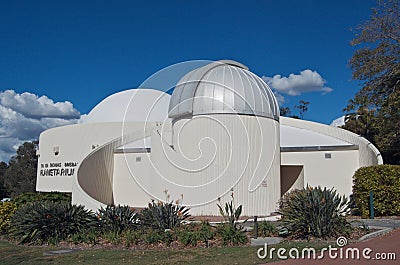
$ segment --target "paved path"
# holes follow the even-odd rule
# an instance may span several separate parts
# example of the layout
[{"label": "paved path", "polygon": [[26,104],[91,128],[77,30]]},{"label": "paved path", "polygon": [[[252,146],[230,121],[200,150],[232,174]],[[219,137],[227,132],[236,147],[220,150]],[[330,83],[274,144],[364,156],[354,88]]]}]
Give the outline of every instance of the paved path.
[{"label": "paved path", "polygon": [[[383,265],[388,264],[400,264],[400,228],[385,235],[370,239],[365,241],[352,244],[343,248],[343,257],[345,257],[345,250],[349,248],[358,248],[360,255],[360,259],[340,259],[339,257],[335,259],[330,259],[328,253],[329,252],[325,252],[324,258],[320,260],[305,259],[295,260],[284,260],[268,264],[279,265],[293,265],[291,264],[302,265],[322,264],[337,265],[352,264],[356,265],[383,264]],[[382,257],[388,253],[395,253],[395,260],[377,260],[375,257],[376,254]],[[368,255],[372,258],[368,260],[362,257],[362,251],[367,248],[372,249],[372,252]],[[348,255],[351,256],[351,253]]]}]

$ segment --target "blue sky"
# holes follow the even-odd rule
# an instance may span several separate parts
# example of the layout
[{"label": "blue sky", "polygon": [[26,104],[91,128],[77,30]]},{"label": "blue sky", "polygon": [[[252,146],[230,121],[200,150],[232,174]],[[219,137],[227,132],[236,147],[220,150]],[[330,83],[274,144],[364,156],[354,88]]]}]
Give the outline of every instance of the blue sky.
[{"label": "blue sky", "polygon": [[[210,60],[233,59],[246,65],[256,74],[270,81],[275,75],[278,82],[293,74],[292,87],[281,87],[275,90],[285,99],[282,105],[292,107],[302,99],[311,102],[305,119],[329,124],[334,119],[342,115],[342,110],[359,88],[358,82],[351,81],[351,71],[346,65],[355,50],[349,43],[354,36],[350,29],[369,19],[375,1],[368,0],[306,1],[99,1],[72,1],[0,1],[0,92],[12,89],[14,93],[2,94],[9,104],[2,103],[1,120],[8,120],[11,112],[17,112],[14,118],[27,118],[26,111],[19,112],[12,107],[12,101],[19,101],[28,99],[24,104],[38,100],[40,109],[53,104],[56,109],[60,107],[66,114],[65,120],[72,122],[80,117],[77,113],[86,114],[102,99],[115,92],[138,86],[153,73],[165,67],[184,61],[202,59]],[[60,116],[48,115],[48,111],[39,119],[22,124],[0,123],[0,159],[6,155],[18,142],[9,140],[35,137],[42,129],[64,124]],[[296,84],[304,77],[300,72],[305,70],[326,81],[311,92]],[[18,138],[18,129],[26,131],[27,136]],[[32,122],[37,126],[29,134],[29,127]],[[33,93],[22,96],[24,92]]]}]

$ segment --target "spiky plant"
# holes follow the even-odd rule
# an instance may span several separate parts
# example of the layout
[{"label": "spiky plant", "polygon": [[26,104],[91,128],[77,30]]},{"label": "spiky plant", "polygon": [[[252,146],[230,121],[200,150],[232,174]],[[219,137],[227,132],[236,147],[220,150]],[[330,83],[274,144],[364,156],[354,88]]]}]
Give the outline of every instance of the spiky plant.
[{"label": "spiky plant", "polygon": [[180,226],[181,222],[185,220],[190,217],[189,213],[190,209],[184,206],[176,204],[163,202],[162,201],[156,202],[153,199],[152,202],[147,205],[149,206],[141,211],[139,217],[141,224],[150,227],[157,229],[171,229]]},{"label": "spiky plant", "polygon": [[39,244],[47,243],[56,244],[74,234],[83,233],[90,229],[95,229],[97,225],[97,220],[94,214],[90,211],[86,209],[81,205],[71,205],[67,203],[44,202],[38,201],[21,206],[17,211],[16,211],[11,220],[13,231],[12,235],[22,243]]},{"label": "spiky plant", "polygon": [[338,195],[335,190],[319,187],[313,188],[308,186],[305,189],[293,191],[283,197],[280,202],[280,207],[279,211],[283,216],[282,220],[287,226],[294,236],[305,238],[311,236],[319,238],[325,238],[337,236],[347,232],[349,225],[344,216],[349,212],[348,202],[346,197]]},{"label": "spiky plant", "polygon": [[[232,189],[231,196],[231,202],[226,202],[223,207],[221,203],[217,204],[220,214],[224,219],[226,223],[222,223],[218,228],[218,234],[222,237],[224,245],[230,244],[232,245],[243,244],[247,242],[248,240],[244,230],[244,226],[238,223],[239,220],[242,213],[242,205],[236,206],[234,200],[234,193]],[[246,222],[247,220],[243,221]]]},{"label": "spiky plant", "polygon": [[126,230],[133,229],[136,225],[138,221],[137,219],[137,215],[136,211],[128,206],[114,206],[112,205],[105,208],[101,207],[98,212],[98,216],[100,225],[103,232],[110,232],[114,233],[119,234]]}]

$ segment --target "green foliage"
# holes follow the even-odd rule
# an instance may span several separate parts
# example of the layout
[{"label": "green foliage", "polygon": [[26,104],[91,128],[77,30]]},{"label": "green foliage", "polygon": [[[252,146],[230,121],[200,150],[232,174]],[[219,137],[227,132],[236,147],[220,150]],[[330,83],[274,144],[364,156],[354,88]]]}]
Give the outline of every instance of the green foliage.
[{"label": "green foliage", "polygon": [[17,154],[12,157],[4,174],[4,183],[10,194],[12,198],[16,197],[22,193],[29,192],[35,192],[36,187],[37,161],[36,151],[38,147],[38,141],[24,142],[17,150]]},{"label": "green foliage", "polygon": [[171,229],[180,226],[181,222],[185,220],[190,217],[189,211],[190,209],[184,206],[176,205],[171,202],[167,203],[159,201],[159,202],[152,201],[152,202],[148,204],[148,207],[142,210],[139,215],[139,218],[142,225],[156,229],[164,230],[167,229]]},{"label": "green foliage", "polygon": [[122,238],[123,236],[125,247],[129,248],[130,247],[133,245],[138,245],[142,237],[142,234],[140,230],[126,230],[121,234]]},{"label": "green foliage", "polygon": [[221,204],[217,204],[220,214],[224,219],[227,222],[232,226],[236,228],[237,222],[239,219],[242,213],[242,205],[239,205],[237,208],[234,203],[234,197],[233,192],[232,190],[231,197],[232,198],[230,202],[226,202],[224,208]]},{"label": "green foliage", "polygon": [[208,245],[208,241],[214,238],[215,234],[213,231],[211,226],[209,222],[207,221],[202,221],[200,228],[198,232],[201,241],[202,241]]},{"label": "green foliage", "polygon": [[38,201],[48,201],[56,203],[58,202],[63,203],[71,203],[71,193],[51,192],[40,192],[42,193],[34,192],[26,192],[28,193],[23,193],[13,199],[13,201],[18,207],[21,205]]},{"label": "green foliage", "polygon": [[259,236],[264,237],[266,237],[273,236],[277,231],[276,227],[269,221],[263,221],[258,224],[258,230]]},{"label": "green foliage", "polygon": [[88,229],[83,231],[77,232],[71,235],[68,239],[68,241],[73,243],[77,245],[77,244],[81,243],[85,243],[93,246],[97,244],[98,243],[98,239],[100,236],[99,231],[98,231],[95,229]]},{"label": "green foliage", "polygon": [[248,242],[248,238],[243,230],[236,227],[228,223],[227,223],[220,225],[217,230],[218,235],[220,235],[223,241],[223,245],[235,245],[244,244]]},{"label": "green foliage", "polygon": [[177,238],[183,245],[188,246],[188,245],[195,246],[200,242],[205,242],[207,247],[208,245],[208,241],[214,238],[214,233],[211,226],[209,222],[205,221],[204,221],[200,224],[188,224],[183,226],[178,230],[177,231],[176,230]]},{"label": "green foliage", "polygon": [[8,168],[8,165],[4,162],[0,162],[0,199],[5,198],[10,196],[10,193],[6,186],[5,181],[5,174]]},{"label": "green foliage", "polygon": [[362,82],[362,88],[348,104],[344,110],[349,114],[344,128],[359,134],[365,137],[378,147],[386,163],[395,164],[400,164],[400,136],[399,132],[400,124],[400,44],[400,9],[398,0],[390,0],[386,1],[378,1],[377,7],[373,9],[371,19],[356,28],[356,35],[351,45],[360,45],[351,58],[349,64],[353,72],[353,79],[358,80]]},{"label": "green foliage", "polygon": [[14,202],[0,202],[0,234],[2,234],[7,233],[10,227],[10,221],[12,216],[16,210],[17,208]]},{"label": "green foliage", "polygon": [[347,232],[349,225],[344,216],[348,211],[348,206],[347,199],[337,194],[335,190],[331,189],[322,188],[318,186],[317,188],[308,187],[302,190],[296,190],[283,197],[280,202],[280,212],[283,216],[282,220],[287,226],[294,236],[305,238],[304,237],[312,236],[319,238],[325,238],[337,236]]},{"label": "green foliage", "polygon": [[108,206],[104,209],[105,208],[101,207],[98,212],[99,223],[101,227],[102,231],[106,231],[114,233],[118,235],[125,230],[132,229],[136,226],[137,222],[137,215],[136,211],[128,206],[123,206],[117,205],[119,206]]},{"label": "green foliage", "polygon": [[163,235],[164,231],[160,231],[159,229],[155,229],[149,228],[142,234],[142,240],[147,244],[153,244],[158,243],[163,241]]},{"label": "green foliage", "polygon": [[112,231],[107,231],[102,234],[103,239],[104,239],[108,242],[115,245],[118,245],[122,243],[122,237],[118,234]]},{"label": "green foliage", "polygon": [[381,216],[400,215],[400,166],[388,165],[379,165],[377,166],[363,167],[356,171],[353,178],[353,196],[355,205],[363,217],[369,216],[369,197],[370,191],[374,191],[374,211],[376,216]]},{"label": "green foliage", "polygon": [[13,236],[21,242],[19,243],[41,244],[45,243],[56,244],[60,241],[66,239],[71,235],[78,233],[83,233],[97,225],[97,219],[93,213],[87,210],[82,206],[72,205],[64,203],[43,202],[39,201],[21,206],[12,217],[11,222],[13,229]]},{"label": "green foliage", "polygon": [[180,242],[184,245],[187,246],[189,245],[196,246],[200,240],[200,236],[198,232],[197,234],[197,231],[191,231],[188,229],[183,229],[178,231],[177,232],[177,237]]},{"label": "green foliage", "polygon": [[218,234],[222,237],[224,246],[225,245],[229,244],[233,245],[246,243],[248,239],[244,232],[243,227],[238,222],[242,213],[242,204],[236,207],[234,201],[234,194],[232,190],[231,197],[231,202],[226,202],[224,208],[221,204],[217,204],[220,214],[224,219],[226,223],[221,224],[218,228]]}]

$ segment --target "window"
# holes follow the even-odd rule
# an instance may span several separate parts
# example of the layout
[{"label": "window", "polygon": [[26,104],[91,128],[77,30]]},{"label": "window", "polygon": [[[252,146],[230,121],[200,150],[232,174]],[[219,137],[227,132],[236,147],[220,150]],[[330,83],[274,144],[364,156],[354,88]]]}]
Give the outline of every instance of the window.
[{"label": "window", "polygon": [[54,146],[53,149],[53,151],[56,156],[59,155],[59,146]]}]

